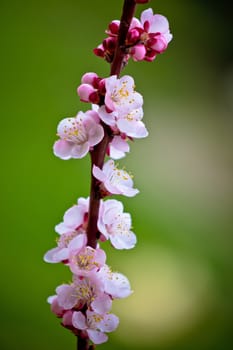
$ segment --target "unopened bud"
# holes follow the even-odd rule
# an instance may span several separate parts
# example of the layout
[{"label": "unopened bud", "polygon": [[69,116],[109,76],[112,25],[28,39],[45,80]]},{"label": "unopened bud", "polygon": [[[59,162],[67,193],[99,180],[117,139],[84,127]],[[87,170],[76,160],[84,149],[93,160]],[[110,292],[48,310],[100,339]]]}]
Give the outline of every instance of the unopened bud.
[{"label": "unopened bud", "polygon": [[94,80],[99,77],[98,76],[96,73],[92,72],[87,72],[89,73],[86,73],[83,75],[81,80],[82,84],[86,84],[93,85]]},{"label": "unopened bud", "polygon": [[134,29],[129,30],[127,37],[127,42],[130,44],[134,44],[139,40],[140,36],[140,34],[138,30],[134,28]]},{"label": "unopened bud", "polygon": [[78,87],[77,92],[79,96],[81,101],[86,102],[90,102],[90,99],[89,98],[92,93],[96,91],[91,85],[87,84],[82,84]]},{"label": "unopened bud", "polygon": [[120,21],[118,20],[114,20],[109,24],[107,34],[112,35],[110,34],[117,35],[118,33],[119,28],[120,24]]},{"label": "unopened bud", "polygon": [[146,54],[146,49],[144,45],[142,44],[138,44],[131,48],[130,53],[132,56],[132,57],[135,61],[139,61],[143,60]]}]

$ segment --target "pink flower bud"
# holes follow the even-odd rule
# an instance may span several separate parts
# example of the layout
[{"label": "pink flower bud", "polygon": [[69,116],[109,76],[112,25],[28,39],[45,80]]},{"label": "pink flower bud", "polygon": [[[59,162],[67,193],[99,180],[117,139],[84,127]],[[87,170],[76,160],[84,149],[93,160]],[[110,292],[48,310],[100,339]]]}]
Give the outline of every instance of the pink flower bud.
[{"label": "pink flower bud", "polygon": [[146,49],[144,45],[143,44],[139,44],[132,47],[130,52],[134,61],[139,61],[143,60],[146,54]]},{"label": "pink flower bud", "polygon": [[111,35],[111,34],[115,35],[119,34],[118,33],[120,22],[119,20],[114,20],[109,24],[107,34]]},{"label": "pink flower bud", "polygon": [[82,84],[78,87],[77,92],[79,96],[81,101],[86,102],[90,102],[90,99],[89,98],[92,93],[96,91],[91,85],[87,84]]},{"label": "pink flower bud", "polygon": [[96,73],[92,72],[87,72],[89,73],[86,73],[83,75],[81,80],[82,84],[88,84],[93,85],[94,80],[99,77],[98,76]]},{"label": "pink flower bud", "polygon": [[140,38],[140,34],[138,30],[134,28],[134,29],[129,30],[127,37],[127,41],[131,44],[132,44],[136,43],[139,39]]},{"label": "pink flower bud", "polygon": [[95,104],[99,104],[100,100],[100,99],[99,95],[97,91],[92,92],[89,96],[89,102]]}]

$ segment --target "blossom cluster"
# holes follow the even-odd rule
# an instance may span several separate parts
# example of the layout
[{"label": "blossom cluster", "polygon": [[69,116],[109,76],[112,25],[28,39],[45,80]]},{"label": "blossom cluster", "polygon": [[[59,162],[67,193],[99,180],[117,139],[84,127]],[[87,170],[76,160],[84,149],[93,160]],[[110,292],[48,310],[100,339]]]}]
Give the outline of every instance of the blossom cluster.
[{"label": "blossom cluster", "polygon": [[107,125],[110,129],[113,137],[107,150],[107,155],[114,159],[119,159],[125,156],[129,149],[128,141],[134,138],[143,138],[147,136],[148,132],[142,120],[143,116],[143,98],[141,94],[135,91],[134,79],[130,76],[126,75],[118,79],[116,75],[105,78],[101,78],[95,72],[88,72],[82,77],[81,84],[77,90],[80,100],[92,104],[92,109],[85,112],[79,112],[76,117],[68,118],[63,119],[59,124],[57,130],[57,135],[61,138],[54,143],[54,154],[62,159],[78,158],[82,158],[98,144],[104,138],[104,129],[103,124]]},{"label": "blossom cluster", "polygon": [[[103,343],[108,339],[106,332],[114,331],[119,322],[118,317],[110,312],[112,300],[126,297],[130,295],[132,291],[128,280],[122,273],[112,272],[106,261],[106,254],[99,244],[95,248],[88,245],[87,230],[90,202],[90,198],[79,198],[77,204],[68,209],[65,213],[62,222],[55,226],[55,231],[60,235],[56,247],[49,250],[44,257],[45,261],[51,263],[62,263],[68,266],[73,275],[72,284],[63,284],[56,288],[56,294],[48,299],[51,305],[51,309],[57,317],[61,318],[61,324],[72,331],[76,335],[89,339],[95,344]],[[104,88],[104,104],[100,106],[95,104],[92,109],[85,112],[79,112],[76,117],[63,119],[58,125],[57,132],[59,139],[54,144],[54,154],[62,159],[83,158],[88,152],[92,152],[94,146],[101,142],[104,136],[104,127],[107,126],[111,130],[112,140],[105,152],[115,158],[120,158],[129,150],[127,141],[137,137],[145,137],[148,133],[141,119],[143,115],[142,108],[143,100],[141,95],[134,90],[134,80],[129,76],[124,76],[119,79],[115,76],[99,80]],[[131,197],[135,196],[139,191],[134,187],[132,176],[123,169],[118,169],[113,159],[109,158],[101,168],[93,164],[92,174],[99,183],[99,191],[101,196],[97,224],[101,242],[108,240],[115,249],[132,249],[136,243],[136,236],[131,229],[132,224],[130,214],[124,212],[123,204],[115,199],[103,199],[114,194],[119,194]],[[81,100],[91,103],[85,84],[83,78],[78,90]],[[89,77],[96,75],[93,73],[87,73]],[[101,94],[100,90],[96,89],[96,94]]]},{"label": "blossom cluster", "polygon": [[[151,62],[155,59],[157,55],[162,53],[166,50],[168,45],[172,38],[169,28],[169,24],[167,18],[158,14],[154,14],[152,9],[150,8],[145,10],[141,13],[140,20],[135,17],[132,20],[127,36],[125,46],[125,65],[131,56],[134,61],[141,61],[143,60]],[[118,38],[120,24],[120,20],[113,20],[109,25],[106,31],[108,37],[103,40],[103,42],[94,49],[94,53],[98,56],[104,58],[107,62],[111,63],[113,60]]]},{"label": "blossom cluster", "polygon": [[[58,235],[57,244],[44,255],[44,260],[49,263],[61,263],[68,267],[72,275],[72,281],[68,284],[62,284],[56,288],[56,294],[48,298],[52,311],[61,321],[62,326],[72,331],[75,335],[95,344],[100,344],[108,340],[107,333],[114,331],[118,327],[119,320],[117,316],[111,313],[112,300],[128,297],[132,292],[130,284],[126,276],[118,272],[113,272],[107,262],[106,254],[102,247],[108,239],[114,249],[133,249],[138,239],[132,229],[131,214],[124,212],[123,203],[115,199],[108,199],[113,195],[123,195],[129,197],[135,196],[139,191],[135,188],[131,174],[123,169],[119,169],[115,161],[125,156],[130,149],[129,143],[134,139],[147,137],[148,132],[143,121],[143,96],[135,90],[134,79],[127,74],[119,78],[117,74],[104,78],[93,72],[89,72],[84,74],[77,89],[78,96],[82,102],[91,104],[90,109],[84,112],[80,110],[76,116],[66,118],[60,121],[57,128],[57,134],[58,138],[53,145],[54,154],[60,159],[67,160],[71,158],[80,159],[91,153],[92,179],[95,183],[94,190],[94,197],[98,199],[98,208],[94,216],[91,215],[93,192],[88,198],[79,197],[76,204],[65,212],[62,222],[55,226],[55,230]],[[152,9],[142,12],[140,21],[133,17],[126,40],[127,52],[125,56],[128,61],[129,56],[136,60],[143,60],[151,61],[159,53],[163,52],[171,39],[167,21],[163,16],[153,14]],[[103,56],[108,61],[112,61],[117,41],[120,21],[112,21],[107,32],[108,37],[95,51],[96,55]],[[96,162],[92,155],[96,153],[107,134],[108,141],[102,152],[103,162]],[[93,232],[97,243],[90,243],[90,236],[89,223],[95,219],[97,232]],[[137,1],[141,3],[148,1]],[[105,157],[109,158],[104,162]]]},{"label": "blossom cluster", "polygon": [[[52,311],[62,320],[62,325],[71,330],[74,334],[89,338],[93,343],[98,344],[107,340],[107,336],[104,332],[111,332],[118,326],[118,317],[113,314],[109,313],[113,299],[125,298],[131,294],[131,288],[128,280],[123,274],[112,272],[110,268],[106,263],[106,254],[99,246],[95,249],[87,245],[87,237],[85,232],[88,216],[89,198],[79,198],[77,204],[72,207],[65,212],[62,222],[55,227],[56,232],[60,235],[56,247],[50,250],[45,254],[44,258],[46,262],[55,263],[62,262],[69,267],[73,275],[72,283],[68,284],[62,284],[56,288],[56,295],[49,297]],[[101,203],[102,216],[98,219],[98,225],[102,235],[102,240],[110,239],[113,245],[119,249],[134,247],[136,240],[134,233],[130,231],[131,221],[128,213],[123,213],[123,208],[120,202],[112,200]],[[116,231],[115,226],[119,226]]]}]

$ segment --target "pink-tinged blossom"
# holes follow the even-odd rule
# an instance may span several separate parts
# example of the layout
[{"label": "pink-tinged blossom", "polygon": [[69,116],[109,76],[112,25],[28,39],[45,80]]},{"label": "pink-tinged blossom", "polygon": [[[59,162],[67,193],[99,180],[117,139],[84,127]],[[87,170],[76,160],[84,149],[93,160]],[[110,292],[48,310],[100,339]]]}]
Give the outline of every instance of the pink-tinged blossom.
[{"label": "pink-tinged blossom", "polygon": [[117,249],[130,249],[134,247],[136,243],[136,238],[135,234],[131,230],[131,217],[129,213],[123,213],[123,207],[122,203],[113,199],[111,199],[104,202],[103,203],[99,217],[98,224],[98,228],[101,233],[106,239],[110,239],[112,245]]},{"label": "pink-tinged blossom", "polygon": [[76,236],[80,235],[85,234],[85,229],[87,224],[89,203],[89,198],[86,199],[82,197],[78,199],[78,204],[70,208],[66,211],[64,215],[63,220],[60,224],[56,225],[55,230],[60,236],[57,242],[57,247],[50,249],[44,256],[44,261],[51,263],[55,263],[67,260],[69,255],[69,244]]},{"label": "pink-tinged blossom", "polygon": [[85,234],[85,231],[81,229],[71,232],[63,233],[58,240],[57,245],[57,247],[53,248],[46,252],[44,256],[44,261],[50,263],[67,262],[66,260],[68,259],[69,255],[69,245],[72,240],[78,235],[81,234]]},{"label": "pink-tinged blossom", "polygon": [[[146,53],[143,60],[151,61],[155,58],[157,54],[163,53],[166,49],[169,43],[172,39],[172,35],[169,29],[169,24],[167,18],[161,15],[157,14],[153,15],[153,10],[150,8],[142,12],[140,20],[141,20],[141,24],[142,28],[138,28],[139,32],[141,33],[140,37],[140,41],[144,44],[146,49]],[[137,53],[132,46],[131,54],[136,61],[137,59],[136,55],[134,58],[134,55]]]},{"label": "pink-tinged blossom", "polygon": [[104,286],[104,289],[105,293],[109,294],[114,299],[120,299],[125,298],[132,294],[132,292],[129,281],[126,276],[120,273],[114,272],[113,273],[109,267],[110,266],[104,265],[99,271],[97,274],[99,279],[101,279]]},{"label": "pink-tinged blossom", "polygon": [[153,14],[153,10],[150,8],[143,11],[140,18],[142,26],[143,26],[145,31],[149,34],[153,33],[154,34],[162,34],[165,39],[168,44],[172,39],[172,35],[170,32],[169,27],[169,23],[166,17],[162,15],[157,14]]},{"label": "pink-tinged blossom", "polygon": [[69,310],[74,308],[80,310],[84,307],[90,308],[94,311],[98,313],[104,313],[109,311],[111,307],[112,303],[112,299],[104,290],[104,285],[100,275],[97,276],[98,273],[84,277],[73,275],[73,282],[70,284],[65,284],[58,286],[56,290],[57,296],[57,302],[59,306],[65,310]]},{"label": "pink-tinged blossom", "polygon": [[84,198],[82,197],[77,200],[77,205],[74,205],[66,211],[63,217],[63,222],[62,222],[55,226],[55,231],[60,235],[64,233],[71,232],[77,230],[82,227],[85,228],[87,223],[87,216],[89,208],[89,198]]},{"label": "pink-tinged blossom", "polygon": [[104,135],[103,127],[99,123],[99,118],[98,114],[94,111],[88,111],[84,113],[80,111],[75,118],[66,118],[61,121],[58,126],[57,130],[58,136],[61,138],[55,142],[53,149],[55,155],[62,159],[66,160],[72,158],[83,158],[90,150],[90,149],[101,141]]},{"label": "pink-tinged blossom", "polygon": [[101,249],[98,248],[96,249],[93,248],[88,246],[84,247],[80,250],[78,245],[74,244],[74,239],[71,243],[69,257],[69,266],[72,272],[77,275],[84,276],[97,271],[104,265],[106,260],[106,256],[105,252]]},{"label": "pink-tinged blossom", "polygon": [[124,195],[128,197],[133,197],[139,192],[138,189],[133,188],[133,182],[132,178],[125,170],[117,168],[113,160],[109,159],[104,165],[102,169],[94,165],[93,168],[93,174],[95,178],[102,182],[102,187],[103,193],[106,192],[109,194],[120,194]]},{"label": "pink-tinged blossom", "polygon": [[96,296],[96,298],[92,301],[91,306],[92,309],[96,312],[100,314],[103,314],[107,312],[111,309],[112,303],[112,297],[105,293],[102,293],[98,295],[100,296]]},{"label": "pink-tinged blossom", "polygon": [[115,330],[119,324],[119,320],[117,316],[113,314],[104,314],[104,315],[88,310],[86,312],[86,317],[81,311],[76,311],[73,313],[72,322],[74,327],[80,330],[85,330],[90,340],[95,344],[100,344],[105,342],[108,340],[108,336],[103,332],[111,332]]},{"label": "pink-tinged blossom", "polygon": [[[125,76],[119,79],[115,75],[105,79],[106,96],[105,94],[105,105],[101,106],[98,110],[99,117],[105,124],[109,125],[115,134],[120,134],[125,137],[126,136],[132,138],[143,138],[148,136],[148,132],[143,122],[141,121],[143,117],[143,111],[142,107],[143,101],[142,96],[138,93],[134,91],[134,82],[133,78],[129,76]],[[112,157],[116,159],[118,158]]]},{"label": "pink-tinged blossom", "polygon": [[76,250],[80,250],[85,246],[87,242],[87,238],[86,235],[83,230],[79,230],[74,232],[62,234],[59,240],[58,241],[58,247],[54,248],[50,250],[45,254],[44,259],[47,262],[52,263],[56,263],[68,260],[70,256],[70,252],[75,248]]},{"label": "pink-tinged blossom", "polygon": [[141,120],[143,116],[143,108],[134,109],[130,109],[126,106],[124,110],[120,112],[116,111],[110,112],[107,111],[105,106],[101,106],[99,109],[99,115],[102,121],[106,124],[110,126],[114,133],[120,133],[122,136],[126,136],[132,138],[143,138],[148,136],[148,132],[144,124]]},{"label": "pink-tinged blossom", "polygon": [[106,107],[109,111],[116,111],[120,113],[131,110],[141,108],[143,104],[143,99],[141,94],[135,92],[135,88],[134,79],[130,76],[126,75],[120,78],[115,75],[105,78],[105,89],[106,87],[105,102]]},{"label": "pink-tinged blossom", "polygon": [[66,310],[72,309],[74,307],[78,309],[80,309],[86,305],[87,303],[89,306],[92,296],[93,298],[93,291],[90,285],[90,283],[89,279],[85,278],[81,278],[78,280],[76,280],[76,283],[69,284],[65,284],[61,285],[56,288],[57,298],[58,305]]},{"label": "pink-tinged blossom", "polygon": [[143,138],[148,136],[148,132],[144,124],[141,120],[143,116],[143,112],[142,108],[138,108],[140,109],[135,109],[130,111],[117,120],[117,126],[121,133],[122,133],[132,138]]}]

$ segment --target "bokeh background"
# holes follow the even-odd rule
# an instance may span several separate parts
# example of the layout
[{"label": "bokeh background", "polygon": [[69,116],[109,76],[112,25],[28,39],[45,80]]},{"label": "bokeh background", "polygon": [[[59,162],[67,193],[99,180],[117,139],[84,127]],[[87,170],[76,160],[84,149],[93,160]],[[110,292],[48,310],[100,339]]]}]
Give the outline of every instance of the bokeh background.
[{"label": "bokeh background", "polygon": [[[144,95],[144,120],[150,132],[148,139],[135,141],[131,147],[131,153],[119,162],[134,174],[135,184],[142,192],[135,199],[122,198],[126,210],[132,214],[134,230],[138,238],[138,246],[132,251],[114,251],[106,241],[104,247],[108,252],[108,262],[114,270],[121,271],[129,277],[134,293],[129,299],[115,302],[114,311],[120,316],[121,322],[118,330],[110,336],[110,342],[97,348],[101,349],[196,350],[229,350],[233,348],[232,324],[233,318],[232,239],[233,164],[232,160],[233,102],[233,52],[230,7],[230,1],[184,0],[152,0],[149,5],[154,11],[168,16],[174,38],[165,54],[161,55],[152,63],[130,63],[124,72],[134,76],[138,91]],[[108,22],[121,16],[122,1],[38,0],[0,0],[1,48],[0,62],[1,72],[1,172],[1,263],[2,271],[0,295],[1,305],[1,349],[63,350],[75,348],[75,337],[60,326],[58,321],[50,311],[46,299],[48,295],[52,295],[57,285],[71,280],[69,270],[63,266],[45,264],[42,259],[44,252],[53,247],[56,237],[54,226],[61,221],[64,212],[81,196],[88,197],[90,164],[89,159],[63,161],[53,156],[52,146],[56,136],[57,123],[64,117],[73,116],[80,110],[85,110],[89,107],[81,103],[76,93],[82,74],[88,71],[96,71],[99,75],[109,76],[109,65],[92,54],[92,49],[102,41]],[[137,15],[147,6],[138,6]]]}]

